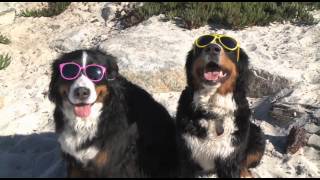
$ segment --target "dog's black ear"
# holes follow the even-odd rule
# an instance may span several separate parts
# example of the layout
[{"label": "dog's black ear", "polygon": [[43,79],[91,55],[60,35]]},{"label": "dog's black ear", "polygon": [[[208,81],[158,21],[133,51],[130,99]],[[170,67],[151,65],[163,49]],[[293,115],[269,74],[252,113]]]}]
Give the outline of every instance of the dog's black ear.
[{"label": "dog's black ear", "polygon": [[239,59],[237,62],[237,66],[239,75],[237,79],[236,86],[234,93],[240,93],[242,97],[243,96],[247,96],[246,95],[248,88],[249,67],[249,58],[248,56],[242,48],[240,48],[240,52]]},{"label": "dog's black ear", "polygon": [[58,98],[59,98],[58,86],[59,72],[58,67],[58,63],[56,59],[52,64],[51,66],[51,70],[52,74],[51,73],[51,78],[50,82],[49,87],[48,97],[51,102],[56,103]]},{"label": "dog's black ear", "polygon": [[238,66],[239,74],[246,74],[248,71],[249,62],[249,58],[245,51],[241,48],[240,47],[240,52],[239,59],[237,63],[238,63]]},{"label": "dog's black ear", "polygon": [[102,49],[94,48],[96,49],[92,49],[86,50],[91,53],[91,55],[98,59],[102,62],[106,63],[107,71],[107,73],[106,80],[109,81],[115,80],[118,77],[119,73],[119,69],[117,63],[117,58],[101,50]]},{"label": "dog's black ear", "polygon": [[240,52],[239,61],[248,65],[248,60],[249,58],[245,51],[241,48],[240,47]]},{"label": "dog's black ear", "polygon": [[119,73],[119,69],[118,67],[116,58],[110,55],[106,55],[107,61],[108,63],[107,67],[108,65],[108,71],[107,80],[109,81],[114,80],[118,77]]},{"label": "dog's black ear", "polygon": [[192,87],[193,78],[192,73],[192,69],[195,53],[194,47],[193,49],[191,49],[188,53],[186,60],[185,69],[186,70],[187,84],[188,86]]}]

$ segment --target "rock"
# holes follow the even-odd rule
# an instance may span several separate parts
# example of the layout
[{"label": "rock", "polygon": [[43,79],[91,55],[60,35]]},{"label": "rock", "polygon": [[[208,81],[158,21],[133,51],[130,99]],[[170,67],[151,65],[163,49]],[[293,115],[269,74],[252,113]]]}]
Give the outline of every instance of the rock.
[{"label": "rock", "polygon": [[283,122],[280,124],[284,125],[288,125],[291,121],[292,123],[295,118],[301,117],[302,113],[298,111],[294,108],[291,106],[286,104],[276,103],[277,104],[273,104],[271,109],[271,113],[270,113],[273,118],[279,120],[277,121]]},{"label": "rock", "polygon": [[320,158],[320,151],[312,147],[307,146],[305,147],[304,148],[304,153],[303,155],[309,159],[314,160],[318,162],[319,162]]},{"label": "rock", "polygon": [[5,3],[0,3],[0,12],[6,11],[6,10],[10,9],[10,8],[9,4]]},{"label": "rock", "polygon": [[293,127],[290,131],[289,135],[288,135],[286,151],[288,153],[294,154],[295,153],[302,147],[306,145],[306,133],[305,129],[297,127]]},{"label": "rock", "polygon": [[[320,126],[320,108],[316,110],[315,110],[312,115],[313,115],[314,121],[316,125]],[[317,132],[320,134],[320,131]]]},{"label": "rock", "polygon": [[[188,51],[191,49],[193,41],[196,36],[182,30],[170,22],[164,22],[160,20],[160,17],[153,17],[135,27],[131,27],[112,37],[99,45],[99,48],[118,57],[120,69],[122,73],[144,87],[154,91],[182,91],[186,84],[184,66]],[[260,97],[273,94],[284,88],[289,87],[291,83],[289,80],[282,76],[273,73],[269,73],[268,69],[263,70],[254,66],[250,66],[249,83],[249,92],[248,96],[253,97]],[[148,74],[148,77],[147,77],[143,74]]]},{"label": "rock", "polygon": [[266,96],[262,98],[252,98],[258,100],[253,104],[251,106],[254,118],[271,122],[272,121],[274,125],[275,125],[286,128],[287,127],[294,122],[293,120],[298,114],[294,111],[296,110],[291,110],[289,105],[275,104],[278,102],[282,99],[286,97],[291,95],[293,91],[293,89],[289,88],[285,88],[279,92],[274,95],[270,96]]},{"label": "rock", "polygon": [[320,127],[313,123],[309,123],[304,126],[304,127],[306,130],[307,131],[312,134],[319,132],[320,132]]},{"label": "rock", "polygon": [[125,31],[123,33],[117,34],[99,45],[100,49],[113,55],[118,58],[118,63],[120,72],[134,82],[151,91],[158,92],[180,91],[186,86],[184,67],[186,56],[192,45],[193,40],[191,36],[185,33],[181,33],[179,28],[169,22],[165,25],[155,17],[148,19],[153,23],[147,24],[140,24],[135,27],[129,28]]},{"label": "rock", "polygon": [[[185,86],[184,65],[187,53],[190,49],[195,38],[200,35],[213,31],[204,28],[196,32],[196,30],[190,32],[176,26],[170,21],[163,22],[160,16],[154,16],[136,26],[126,29],[115,35],[99,45],[100,49],[107,51],[119,58],[120,69],[123,69],[125,73],[129,72],[139,79],[147,79],[142,77],[142,73],[150,75],[150,80],[143,80],[146,88],[149,88],[153,91],[158,91],[156,86],[160,85],[159,90],[166,89],[169,91],[181,91]],[[315,67],[319,67],[319,62],[312,60],[307,67],[300,63],[299,59],[303,59],[302,55],[296,56],[297,53],[286,53],[289,48],[282,44],[275,45],[268,43],[253,44],[248,40],[248,36],[251,35],[252,30],[243,30],[236,33],[232,31],[218,30],[216,33],[231,34],[236,34],[240,42],[243,42],[243,47],[249,56],[250,60],[249,70],[250,69],[248,83],[249,81],[249,89],[248,96],[256,98],[272,95],[285,88],[291,87],[297,83],[303,82],[308,83],[315,82],[306,76],[318,77],[318,71]],[[158,76],[159,72],[167,72],[172,70],[181,77],[174,84],[170,83],[164,84],[162,79],[164,79],[162,75]],[[295,46],[290,40],[288,43],[298,52],[308,53],[304,49],[299,46]],[[310,53],[318,51],[312,46],[304,42],[310,49]],[[267,32],[261,32],[260,29],[254,32],[268,35],[273,33]],[[289,38],[280,36],[277,38],[284,38],[280,42],[287,40]],[[256,34],[256,38],[262,38],[261,34]],[[310,70],[311,74],[307,75],[306,70]],[[276,49],[279,45],[283,49]],[[155,80],[157,77],[161,81]]]},{"label": "rock", "polygon": [[247,45],[248,50],[251,51],[255,51],[257,48],[258,47],[254,44],[251,44]]},{"label": "rock", "polygon": [[1,2],[0,5],[0,12],[11,8],[15,9],[17,13],[18,13],[24,10],[31,9],[40,9],[49,7],[47,2]]},{"label": "rock", "polygon": [[251,66],[248,81],[248,85],[249,89],[248,96],[258,98],[256,97],[261,97],[275,94],[276,93],[283,89],[290,87],[291,83],[289,80],[282,76],[276,75],[277,74],[272,74],[265,70],[259,69],[254,69],[256,68]]},{"label": "rock", "polygon": [[108,20],[111,13],[111,8],[107,6],[108,7],[104,7],[101,11],[101,16],[106,22]]},{"label": "rock", "polygon": [[4,106],[4,98],[2,97],[0,97],[0,108],[1,110]]},{"label": "rock", "polygon": [[[152,93],[154,97],[168,109],[171,115],[175,115],[176,107],[181,91],[186,86],[184,66],[187,53],[195,39],[199,35],[216,32],[230,35],[238,39],[241,45],[250,57],[249,96],[261,99],[261,103],[257,103],[254,114],[259,119],[252,122],[259,124],[266,136],[267,144],[264,157],[254,173],[261,177],[320,177],[319,166],[320,151],[316,147],[320,131],[316,132],[316,126],[320,126],[320,73],[319,64],[320,24],[309,26],[297,26],[286,23],[278,23],[274,25],[250,27],[237,31],[206,26],[190,30],[178,28],[174,22],[160,20],[160,16],[154,16],[134,27],[123,30],[114,28],[117,22],[112,21],[116,11],[127,5],[120,3],[111,3],[104,7],[105,3],[71,3],[70,7],[63,13],[58,16],[50,18],[31,18],[17,17],[13,24],[1,26],[1,32],[13,38],[13,44],[9,46],[0,45],[2,49],[15,56],[14,67],[7,69],[5,74],[0,71],[0,96],[5,98],[5,106],[0,98],[1,117],[0,124],[1,130],[0,151],[10,144],[2,138],[16,134],[25,134],[27,139],[31,133],[54,132],[53,111],[54,107],[47,97],[51,64],[53,59],[62,52],[99,45],[100,48],[113,54],[119,58],[120,72]],[[58,168],[59,164],[52,160],[60,154],[50,147],[43,149],[35,148],[32,156],[23,152],[33,147],[44,147],[42,143],[34,143],[38,146],[30,146],[30,142],[24,142],[20,148],[19,154],[8,150],[13,157],[8,159],[9,154],[1,152],[0,175],[7,177],[18,176],[43,177],[57,177],[56,173],[64,173],[63,168]],[[291,156],[285,153],[288,131],[293,129],[284,127],[289,124],[305,128],[306,134],[315,132],[315,136],[309,139],[311,146],[305,146],[302,151]],[[41,3],[21,3],[9,2],[5,5],[15,9],[17,13],[26,9],[41,9]],[[293,152],[301,146],[301,134],[291,132],[292,142],[288,150]],[[106,16],[102,17],[101,10],[109,6],[110,14],[105,10]],[[275,120],[270,120],[266,118],[272,114]],[[133,17],[129,22],[137,22],[137,18]],[[284,88],[289,88],[293,91],[283,92]],[[17,140],[12,143],[21,145],[21,141]],[[30,165],[26,162],[32,162],[36,167]],[[168,91],[177,91],[172,94]],[[1,7],[4,3],[0,3],[0,13]],[[10,81],[7,80],[10,73]]]},{"label": "rock", "polygon": [[320,150],[320,136],[319,136],[315,134],[311,135],[308,141],[308,145],[313,147],[319,150]]},{"label": "rock", "polygon": [[304,126],[306,123],[311,122],[316,123],[314,124],[319,125],[320,119],[317,113],[320,109],[320,85],[313,85],[309,84],[309,85],[302,84],[293,88],[293,92],[279,99],[273,100],[270,115],[275,119],[281,124],[285,126],[289,125],[292,123],[299,123],[299,125]]},{"label": "rock", "polygon": [[180,99],[181,92],[170,92],[166,93],[155,93],[151,95],[155,98],[156,102],[157,101],[163,105],[169,112],[172,117],[175,117],[176,115],[176,114],[178,103],[179,97]]},{"label": "rock", "polygon": [[56,37],[50,44],[50,48],[54,49],[58,52],[62,52],[64,53],[83,48],[90,48],[90,40],[94,37],[95,33],[95,31],[89,28],[79,27],[80,26],[73,28],[65,30],[64,32],[60,34],[60,37]]},{"label": "rock", "polygon": [[15,19],[15,15],[16,15],[15,9],[11,8],[3,11],[0,11],[0,25],[8,25],[13,23]]}]

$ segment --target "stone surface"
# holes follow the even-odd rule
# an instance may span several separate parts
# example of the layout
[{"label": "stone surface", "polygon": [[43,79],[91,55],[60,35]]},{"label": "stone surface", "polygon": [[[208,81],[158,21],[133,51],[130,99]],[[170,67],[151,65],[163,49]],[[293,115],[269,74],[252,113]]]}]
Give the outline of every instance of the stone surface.
[{"label": "stone surface", "polygon": [[287,126],[293,123],[299,123],[301,126],[309,122],[312,122],[319,126],[320,119],[317,113],[320,109],[320,85],[314,84],[316,85],[310,84],[304,84],[293,88],[293,92],[289,94],[272,102],[272,106],[271,108],[270,115],[275,119]]},{"label": "stone surface", "polygon": [[[215,31],[218,33],[228,34],[237,38],[240,42],[242,48],[246,51],[250,58],[249,91],[248,96],[256,98],[274,94],[285,88],[291,87],[299,83],[303,83],[307,85],[314,84],[318,82],[320,70],[316,67],[320,66],[319,62],[320,54],[316,48],[319,47],[320,41],[320,31],[317,27],[307,28],[298,28],[291,25],[275,26],[267,28],[252,27],[240,31],[236,31],[220,29]],[[187,31],[176,26],[170,22],[163,22],[160,16],[151,18],[134,27],[129,28],[114,35],[99,45],[100,49],[110,52],[119,58],[119,62],[124,74],[129,73],[134,74],[134,78],[143,79],[143,86],[157,92],[158,84],[160,90],[166,89],[173,91],[182,90],[185,85],[184,65],[187,53],[190,49],[195,38],[201,35],[214,31],[206,26],[192,31]],[[159,76],[158,72],[162,72],[166,75],[171,75],[172,70],[181,77],[174,83],[164,83],[168,79],[161,75]],[[147,72],[151,78],[145,80],[141,72]],[[291,31],[297,33],[293,37],[289,37]],[[256,41],[260,43],[254,44],[250,41]],[[266,43],[271,40],[277,43]],[[311,37],[306,39],[305,34]],[[158,81],[156,77],[163,80]],[[305,58],[305,62],[300,61]],[[165,84],[166,88],[162,87]],[[285,34],[283,37],[281,33]]]},{"label": "stone surface", "polygon": [[320,126],[317,125],[313,123],[309,123],[304,126],[304,127],[306,130],[307,131],[312,134],[317,133],[320,131]]},{"label": "stone surface", "polygon": [[320,136],[319,136],[315,134],[311,135],[311,136],[308,141],[308,145],[313,147],[319,150],[320,150]]},{"label": "stone surface", "polygon": [[63,53],[68,52],[79,49],[86,48],[90,48],[91,46],[90,41],[95,35],[94,30],[87,28],[80,27],[76,27],[65,31],[64,32],[61,36],[57,38],[50,43],[50,48],[54,49],[59,52]]},{"label": "stone surface", "polygon": [[144,23],[126,30],[125,32],[121,32],[109,38],[99,46],[99,48],[117,57],[120,68],[120,72],[130,79],[144,87],[154,92],[159,92],[180,91],[184,88],[186,83],[185,80],[184,65],[187,53],[190,49],[192,45],[192,36],[188,33],[180,33],[181,29],[168,22],[159,23],[157,18],[151,18]]},{"label": "stone surface", "polygon": [[18,13],[24,10],[31,9],[40,9],[48,7],[48,6],[47,2],[0,2],[0,12],[7,9],[11,9],[11,8],[15,9],[17,13]]},{"label": "stone surface", "polygon": [[[0,26],[0,32],[9,36],[12,43],[8,45],[0,44],[1,53],[9,53],[13,58],[12,64],[8,68],[0,71],[0,96],[5,98],[5,105],[0,110],[0,160],[0,176],[60,177],[64,175],[66,168],[61,168],[62,162],[59,158],[58,147],[54,138],[54,143],[48,143],[48,139],[41,135],[39,143],[31,143],[36,136],[29,135],[35,133],[54,132],[53,113],[53,104],[49,102],[47,95],[50,78],[50,65],[57,56],[64,52],[68,52],[77,48],[98,47],[113,54],[119,58],[120,72],[136,83],[142,86],[167,108],[173,117],[181,91],[185,85],[185,78],[184,65],[187,52],[191,47],[194,39],[200,35],[214,32],[231,35],[238,39],[242,48],[246,51],[250,59],[249,96],[263,101],[256,107],[251,103],[254,113],[253,122],[260,126],[265,134],[267,141],[267,146],[265,154],[260,165],[255,168],[251,169],[255,177],[320,177],[319,149],[314,145],[302,148],[292,155],[285,154],[285,147],[290,128],[294,125],[301,127],[311,123],[320,126],[320,89],[319,85],[320,55],[320,23],[310,26],[296,26],[289,23],[274,23],[268,26],[256,26],[237,31],[223,29],[207,26],[192,30],[181,29],[173,23],[168,21],[164,22],[161,16],[155,16],[134,27],[124,30],[117,27],[117,22],[113,22],[114,13],[122,8],[125,3],[86,2],[82,3],[73,2],[67,10],[58,16],[50,18],[46,17],[36,18],[16,17],[15,21],[9,25]],[[15,9],[17,13],[24,9],[42,8],[46,3],[28,3],[10,2],[8,7]],[[273,97],[272,96],[284,88],[291,88],[292,92]],[[107,7],[111,10],[108,18],[102,16],[102,9]],[[14,139],[8,138],[17,134],[24,134],[21,138]],[[29,155],[30,144],[36,155]],[[317,144],[313,138],[309,144]],[[316,131],[310,127],[308,132]],[[11,152],[9,145],[14,146]],[[34,160],[30,166],[30,159]],[[40,149],[45,146],[50,148]],[[273,119],[269,117],[273,113]]]},{"label": "stone surface", "polygon": [[306,145],[306,139],[307,141],[306,133],[305,129],[297,127],[293,127],[290,131],[288,136],[287,139],[287,143],[286,152],[289,153],[293,154],[295,153],[301,148]]},{"label": "stone surface", "polygon": [[277,75],[278,74],[271,74],[268,70],[256,69],[253,67],[251,67],[250,70],[248,81],[249,82],[248,87],[249,91],[248,96],[251,97],[261,97],[271,95],[276,93],[282,90],[283,89],[290,87],[293,83],[285,77]]},{"label": "stone surface", "polygon": [[13,23],[15,19],[15,15],[16,15],[15,9],[11,9],[13,8],[5,10],[4,11],[0,11],[0,26],[3,25],[8,25]]},{"label": "stone surface", "polygon": [[0,96],[0,108],[1,110],[4,106],[4,98]]}]

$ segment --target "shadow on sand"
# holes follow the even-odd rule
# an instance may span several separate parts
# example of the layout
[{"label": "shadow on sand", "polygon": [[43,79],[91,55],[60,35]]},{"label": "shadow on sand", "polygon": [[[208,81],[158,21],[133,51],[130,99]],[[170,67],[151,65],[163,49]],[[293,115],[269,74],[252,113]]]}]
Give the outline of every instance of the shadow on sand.
[{"label": "shadow on sand", "polygon": [[61,157],[61,153],[59,145],[57,141],[57,136],[53,133],[43,133],[39,134],[23,135],[1,136],[0,139],[0,177],[16,178],[47,177],[53,178],[54,177],[58,178],[65,177],[65,164]]}]

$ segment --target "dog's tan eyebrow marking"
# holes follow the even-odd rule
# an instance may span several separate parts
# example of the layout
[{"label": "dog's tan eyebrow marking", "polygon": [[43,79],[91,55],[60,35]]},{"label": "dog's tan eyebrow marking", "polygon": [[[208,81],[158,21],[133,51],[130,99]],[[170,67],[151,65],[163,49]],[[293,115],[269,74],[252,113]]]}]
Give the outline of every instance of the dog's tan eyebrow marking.
[{"label": "dog's tan eyebrow marking", "polygon": [[82,67],[85,67],[87,63],[87,56],[88,56],[86,51],[83,51],[82,58]]}]

